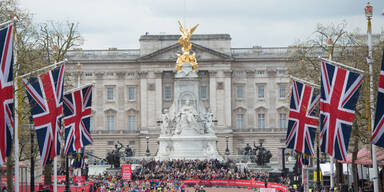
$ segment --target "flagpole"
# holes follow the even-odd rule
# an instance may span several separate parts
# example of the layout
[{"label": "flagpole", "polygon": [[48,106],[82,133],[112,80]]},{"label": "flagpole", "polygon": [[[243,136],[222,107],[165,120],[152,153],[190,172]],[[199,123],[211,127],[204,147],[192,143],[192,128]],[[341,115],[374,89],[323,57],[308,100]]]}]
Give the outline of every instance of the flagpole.
[{"label": "flagpole", "polygon": [[[15,132],[14,139],[15,145],[14,149],[15,155],[15,192],[19,192],[20,175],[19,172],[19,137],[18,139],[19,132],[18,128],[19,124],[18,118],[19,120],[18,113],[18,93],[19,92],[15,92],[14,101],[14,114],[15,112],[14,119],[14,134]],[[14,28],[14,32],[13,51],[14,61],[14,65],[17,66],[17,70],[15,72],[16,79],[16,83],[14,85],[16,91],[18,90],[18,82],[19,84],[18,77],[19,65],[17,65],[17,54],[16,45],[15,47],[17,41],[16,32],[16,28]]]},{"label": "flagpole", "polygon": [[[365,8],[365,14],[367,18],[368,22],[367,25],[367,32],[368,38],[367,36],[368,46],[368,53],[367,62],[369,66],[369,71],[370,81],[369,86],[370,84],[370,126],[369,128],[372,132],[374,128],[374,115],[373,111],[374,107],[373,83],[373,70],[372,66],[373,62],[372,51],[372,35],[371,24],[372,10],[372,6],[368,3]],[[373,173],[374,192],[378,192],[378,180],[377,171],[376,150],[376,146],[372,144],[372,153],[373,171],[372,175]]]},{"label": "flagpole", "polygon": [[54,189],[53,187],[54,191],[55,192],[57,192],[57,154],[54,158],[54,163],[53,161],[54,165]]},{"label": "flagpole", "polygon": [[15,18],[14,16],[14,18],[10,20],[0,24],[0,28],[1,28],[12,23],[15,23],[19,21],[16,16]]},{"label": "flagpole", "polygon": [[50,68],[54,67],[53,68],[57,66],[58,65],[59,65],[68,61],[69,60],[65,59],[59,62],[56,62],[52,64],[38,69],[33,71],[19,76],[21,78],[25,77],[26,76],[30,75],[39,71],[45,70],[46,69]]},{"label": "flagpole", "polygon": [[320,57],[318,58],[324,61],[337,65],[341,66],[341,67],[356,71],[360,73],[365,73],[365,71],[361,70],[360,69],[349,66],[335,61],[332,61],[331,57],[328,59],[322,58]]},{"label": "flagpole", "polygon": [[298,78],[294,76],[290,75],[289,77],[294,80],[301,82],[305,84],[307,84],[314,87],[320,88],[320,86],[316,84],[310,82],[300,78]]},{"label": "flagpole", "polygon": [[83,89],[85,87],[90,86],[94,86],[95,84],[96,83],[92,83],[88,84],[82,85],[76,88],[71,89],[64,92],[64,94],[72,93],[72,92]]},{"label": "flagpole", "polygon": [[[81,68],[82,66],[79,61],[76,67],[77,67],[77,88],[80,88],[80,84],[81,72]],[[81,164],[80,167],[80,175],[79,174],[78,167],[77,170],[77,176],[82,176],[81,175]],[[80,151],[77,152],[79,153],[81,152],[81,148]]]},{"label": "flagpole", "polygon": [[[343,64],[332,61],[332,57],[333,41],[332,39],[328,39],[327,41],[328,47],[328,60],[319,57],[321,60],[326,61],[331,63],[340,65],[341,66],[346,66]],[[334,159],[331,155],[330,158],[330,186],[333,191],[334,185]]]}]

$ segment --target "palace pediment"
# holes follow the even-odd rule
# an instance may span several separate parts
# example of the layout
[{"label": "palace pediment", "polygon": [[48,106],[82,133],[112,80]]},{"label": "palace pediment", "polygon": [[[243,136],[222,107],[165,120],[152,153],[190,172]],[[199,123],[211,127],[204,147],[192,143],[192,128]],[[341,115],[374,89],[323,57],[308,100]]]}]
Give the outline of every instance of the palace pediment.
[{"label": "palace pediment", "polygon": [[[182,54],[181,47],[182,46],[177,43],[174,44],[169,46],[153,52],[149,54],[137,58],[137,61],[176,61],[177,59],[177,55],[175,54]],[[196,53],[197,62],[202,61],[227,60],[231,60],[232,58],[230,55],[211,49],[195,43],[192,43],[192,47],[191,52]]]}]

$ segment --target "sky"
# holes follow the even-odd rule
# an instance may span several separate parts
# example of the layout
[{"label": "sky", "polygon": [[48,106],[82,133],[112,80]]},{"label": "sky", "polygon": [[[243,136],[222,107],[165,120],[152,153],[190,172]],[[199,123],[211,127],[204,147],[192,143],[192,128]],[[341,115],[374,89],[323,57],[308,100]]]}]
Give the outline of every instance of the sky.
[{"label": "sky", "polygon": [[[232,38],[232,48],[246,48],[254,46],[271,47],[283,47],[311,38],[318,24],[328,25],[337,24],[346,21],[348,31],[366,33],[366,19],[364,15],[364,10],[367,0],[232,0],[64,0],[18,0],[19,6],[33,14],[33,18],[36,23],[48,21],[67,21],[79,23],[79,31],[84,40],[81,48],[86,49],[105,49],[109,48],[130,49],[139,48],[139,37],[147,32],[154,35],[163,34],[179,34],[177,21],[182,20],[188,28],[199,23],[196,34],[230,34]],[[374,14],[372,22],[373,33],[381,33],[384,29],[384,0],[370,0]]]}]

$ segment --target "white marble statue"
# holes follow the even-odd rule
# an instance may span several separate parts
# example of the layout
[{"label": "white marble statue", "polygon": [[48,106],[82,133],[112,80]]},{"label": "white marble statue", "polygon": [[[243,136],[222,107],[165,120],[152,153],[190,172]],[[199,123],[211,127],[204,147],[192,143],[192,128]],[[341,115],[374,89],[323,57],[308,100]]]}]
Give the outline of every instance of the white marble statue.
[{"label": "white marble statue", "polygon": [[209,108],[208,111],[208,112],[204,114],[204,122],[205,122],[204,126],[205,130],[204,128],[204,133],[210,134],[214,134],[214,130],[213,129],[214,125],[213,118],[213,114],[210,110]]},{"label": "white marble statue", "polygon": [[176,126],[175,130],[175,134],[180,135],[184,127],[191,127],[199,134],[204,134],[204,129],[203,131],[202,126],[199,125],[198,121],[199,115],[195,108],[192,106],[189,100],[187,100],[178,113],[175,118]]},{"label": "white marble statue", "polygon": [[161,115],[161,122],[162,120],[161,129],[161,135],[170,135],[171,133],[170,122],[171,124],[169,115],[168,110],[169,109],[164,109],[164,113],[162,114]]}]

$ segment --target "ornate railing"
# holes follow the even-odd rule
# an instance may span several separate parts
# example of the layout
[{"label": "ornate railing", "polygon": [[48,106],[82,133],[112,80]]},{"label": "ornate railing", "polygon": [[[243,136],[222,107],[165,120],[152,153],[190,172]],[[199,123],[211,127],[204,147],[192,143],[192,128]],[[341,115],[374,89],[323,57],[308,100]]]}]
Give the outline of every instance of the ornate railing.
[{"label": "ornate railing", "polygon": [[76,60],[77,59],[85,60],[90,59],[129,59],[136,58],[140,56],[140,49],[110,49],[108,50],[72,50],[68,51],[67,56],[68,58]]}]

